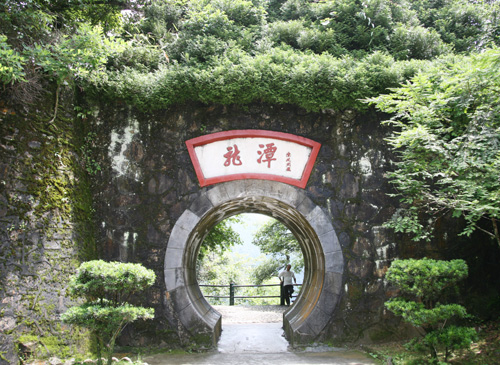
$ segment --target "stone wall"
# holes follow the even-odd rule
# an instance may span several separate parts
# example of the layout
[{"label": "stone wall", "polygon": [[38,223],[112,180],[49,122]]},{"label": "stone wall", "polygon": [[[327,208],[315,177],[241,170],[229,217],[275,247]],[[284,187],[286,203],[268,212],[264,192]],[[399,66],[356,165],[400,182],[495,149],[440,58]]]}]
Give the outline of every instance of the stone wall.
[{"label": "stone wall", "polygon": [[329,337],[347,340],[375,340],[395,333],[398,321],[386,314],[382,306],[388,295],[383,277],[390,261],[398,255],[400,243],[382,224],[396,210],[396,202],[388,197],[391,188],[384,176],[389,167],[390,157],[384,142],[388,129],[380,124],[381,116],[374,113],[359,114],[351,111],[337,112],[309,113],[297,107],[259,104],[244,107],[230,106],[206,106],[194,104],[178,107],[152,114],[142,114],[121,105],[100,107],[94,122],[99,131],[99,143],[101,147],[100,166],[106,166],[95,192],[96,209],[98,216],[99,244],[106,259],[139,262],[156,271],[158,278],[156,284],[145,297],[156,310],[156,320],[128,333],[127,341],[139,342],[148,337],[159,344],[175,341],[185,344],[191,341],[169,306],[163,275],[166,246],[173,226],[182,213],[190,206],[200,190],[185,144],[186,140],[205,134],[236,129],[261,129],[292,133],[320,142],[322,147],[305,192],[310,199],[328,214],[339,238],[345,260],[343,295],[336,317],[331,322]]},{"label": "stone wall", "polygon": [[[107,259],[141,263],[157,272],[157,283],[144,295],[134,299],[143,305],[155,307],[156,319],[128,327],[120,343],[129,345],[190,346],[195,339],[183,327],[169,301],[163,274],[166,248],[172,229],[181,215],[197,198],[201,191],[185,145],[186,140],[206,134],[237,129],[260,129],[284,132],[306,137],[323,144],[304,194],[329,217],[339,239],[345,259],[341,301],[324,337],[340,341],[376,341],[406,334],[398,319],[385,312],[383,304],[391,292],[382,278],[392,258],[425,256],[454,258],[446,253],[451,247],[456,258],[461,241],[456,237],[457,225],[443,225],[438,239],[428,244],[416,244],[383,228],[381,224],[397,210],[397,201],[388,197],[391,187],[385,177],[391,157],[384,142],[389,130],[380,124],[381,116],[373,112],[357,113],[351,111],[310,113],[296,107],[255,104],[243,107],[190,104],[151,113],[141,113],[121,103],[88,106],[89,119],[79,120],[74,113],[72,95],[61,101],[58,117],[52,122],[54,100],[49,97],[35,106],[8,107],[0,103],[0,280],[0,363],[17,363],[17,348],[34,351],[36,356],[64,356],[77,349],[85,349],[86,335],[60,324],[59,316],[72,302],[66,292],[68,279],[81,261],[99,257]],[[495,265],[495,256],[471,250],[466,252],[469,258],[490,257]]]},{"label": "stone wall", "polygon": [[20,356],[26,358],[30,356],[68,356],[86,348],[86,336],[82,336],[79,332],[60,323],[59,316],[72,302],[66,292],[69,277],[89,251],[87,244],[92,242],[92,224],[88,224],[91,208],[90,191],[78,157],[79,143],[77,136],[82,131],[74,121],[71,104],[71,93],[69,99],[61,101],[58,118],[52,122],[54,101],[50,97],[35,106],[7,106],[0,103],[0,295],[0,364],[16,364]]}]

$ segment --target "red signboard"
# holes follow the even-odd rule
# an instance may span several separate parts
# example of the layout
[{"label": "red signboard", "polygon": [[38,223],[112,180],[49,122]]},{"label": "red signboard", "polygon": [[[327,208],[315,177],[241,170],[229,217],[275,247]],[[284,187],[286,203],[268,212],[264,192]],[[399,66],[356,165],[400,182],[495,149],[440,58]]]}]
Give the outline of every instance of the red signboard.
[{"label": "red signboard", "polygon": [[216,133],[199,137],[185,141],[201,187],[222,182],[244,179],[257,179],[277,181],[293,185],[301,188],[305,188],[320,148],[320,144],[307,138],[280,132],[261,130],[236,130]]}]

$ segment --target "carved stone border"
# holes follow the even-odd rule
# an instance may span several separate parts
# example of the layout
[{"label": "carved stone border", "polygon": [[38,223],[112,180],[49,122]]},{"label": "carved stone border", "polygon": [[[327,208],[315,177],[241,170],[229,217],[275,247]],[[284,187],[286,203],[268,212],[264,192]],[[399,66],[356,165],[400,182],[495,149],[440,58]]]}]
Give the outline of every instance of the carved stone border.
[{"label": "carved stone border", "polygon": [[204,342],[215,346],[221,332],[221,315],[210,306],[202,295],[196,280],[196,262],[200,246],[205,236],[212,227],[224,219],[240,213],[259,213],[269,215],[283,222],[293,233],[301,245],[305,266],[305,276],[301,292],[291,309],[284,313],[284,328],[286,336],[292,344],[311,342],[321,337],[323,331],[333,316],[342,291],[343,255],[334,229],[328,216],[306,196],[302,190],[289,185],[277,182],[256,180],[241,180],[219,184],[201,191],[198,197],[176,222],[169,239],[165,257],[165,281],[168,298],[182,323],[191,336],[199,342]]}]

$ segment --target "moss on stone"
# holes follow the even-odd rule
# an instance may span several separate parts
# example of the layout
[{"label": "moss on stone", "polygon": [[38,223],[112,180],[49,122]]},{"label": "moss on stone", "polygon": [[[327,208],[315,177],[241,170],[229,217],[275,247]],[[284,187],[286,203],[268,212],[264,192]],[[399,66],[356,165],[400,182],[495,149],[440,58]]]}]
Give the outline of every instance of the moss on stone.
[{"label": "moss on stone", "polygon": [[65,308],[70,300],[64,290],[69,276],[74,273],[81,261],[95,257],[95,246],[92,201],[90,190],[90,180],[81,165],[78,146],[81,141],[78,135],[81,122],[74,117],[71,104],[67,104],[54,122],[49,124],[44,108],[52,110],[52,103],[40,102],[32,112],[18,111],[0,116],[0,138],[8,147],[0,152],[1,160],[8,164],[1,176],[3,183],[0,189],[0,198],[5,210],[5,217],[0,224],[0,233],[6,246],[0,255],[0,277],[9,279],[0,282],[0,299],[9,297],[9,293],[16,293],[16,299],[9,302],[4,311],[16,321],[15,327],[7,331],[18,343],[36,338],[43,356],[64,356],[72,351],[78,352],[78,348],[88,348],[88,333],[74,328],[60,326],[58,313]]}]

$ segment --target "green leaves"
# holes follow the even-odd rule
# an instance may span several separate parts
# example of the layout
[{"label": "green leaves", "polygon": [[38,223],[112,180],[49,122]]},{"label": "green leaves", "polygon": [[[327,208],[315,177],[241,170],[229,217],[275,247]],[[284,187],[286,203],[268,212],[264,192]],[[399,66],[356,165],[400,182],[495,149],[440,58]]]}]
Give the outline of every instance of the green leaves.
[{"label": "green leaves", "polygon": [[239,218],[237,216],[226,219],[222,221],[213,228],[210,231],[204,239],[203,243],[200,249],[199,260],[203,260],[205,254],[211,251],[215,252],[222,253],[231,248],[232,246],[241,244],[242,242],[240,237],[238,233],[234,231],[231,225],[232,223],[239,222]]},{"label": "green leaves", "polygon": [[419,298],[424,298],[427,300],[436,300],[443,294],[445,289],[452,287],[459,281],[468,276],[468,268],[464,260],[455,260],[447,261],[428,259],[427,258],[418,260],[414,259],[400,260],[394,260],[386,275],[386,279],[391,283],[397,286],[403,293],[413,295]]},{"label": "green leaves", "polygon": [[[492,225],[488,227],[479,226],[500,244],[495,221],[500,218],[500,182],[498,176],[500,145],[499,91],[500,85],[499,50],[495,48],[478,55],[467,57],[446,57],[435,63],[433,67],[419,73],[411,81],[388,94],[379,96],[370,100],[382,111],[392,113],[392,118],[386,122],[397,127],[387,141],[398,157],[394,162],[395,169],[389,176],[403,204],[404,213],[399,212],[388,224],[396,230],[414,234],[416,239],[427,239],[431,237],[433,223],[424,225],[419,216],[409,211],[415,208],[432,218],[432,222],[449,213],[456,217],[464,217],[468,225],[462,234],[471,234],[482,219],[490,220]],[[401,221],[400,216],[408,217],[408,221]]]},{"label": "green leaves", "polygon": [[466,263],[462,260],[445,261],[428,259],[417,260],[410,259],[406,260],[394,260],[386,274],[386,278],[390,284],[395,285],[401,292],[401,297],[392,298],[385,303],[386,308],[413,326],[422,328],[425,332],[421,339],[414,341],[414,347],[422,347],[430,351],[433,357],[437,358],[437,348],[445,348],[445,362],[451,350],[469,347],[476,334],[473,328],[446,326],[452,320],[468,318],[466,310],[463,306],[453,303],[446,303],[447,295],[451,289],[455,289],[457,282],[468,276],[468,269]]},{"label": "green leaves", "polygon": [[1,34],[0,35],[0,83],[6,84],[10,84],[25,81],[25,74],[24,67],[26,60],[26,58],[13,49],[11,47],[7,42],[7,37]]},{"label": "green leaves", "polygon": [[267,255],[267,259],[255,269],[253,275],[257,284],[259,284],[272,277],[278,275],[280,269],[284,268],[286,264],[291,264],[294,272],[300,272],[304,266],[301,248],[293,233],[282,223],[273,219],[261,228],[254,237],[253,244],[259,247],[262,253]]},{"label": "green leaves", "polygon": [[477,333],[474,328],[464,327],[451,326],[432,332],[425,336],[422,342],[428,347],[432,347],[436,348],[441,347],[445,348],[446,355],[449,355],[449,352],[453,350],[466,349],[472,345],[473,341],[477,340]]},{"label": "green leaves", "polygon": [[117,307],[111,305],[105,301],[103,302],[96,302],[86,303],[80,306],[71,308],[61,315],[61,319],[63,322],[93,329],[99,332],[101,337],[105,334],[110,337],[116,329],[120,327],[125,323],[130,323],[140,319],[145,320],[154,318],[154,309],[150,308],[137,307],[126,303]]},{"label": "green leaves", "polygon": [[76,275],[72,279],[70,286],[71,293],[75,295],[88,297],[94,300],[99,298],[112,297],[119,293],[122,297],[129,294],[146,289],[154,283],[155,275],[153,271],[145,268],[139,264],[112,262],[107,262],[100,260],[95,260],[82,263]]},{"label": "green leaves", "polygon": [[26,47],[25,52],[26,56],[31,58],[37,66],[40,66],[48,75],[59,83],[63,80],[67,79],[71,76],[72,78],[89,79],[91,74],[97,75],[99,73],[103,74],[105,64],[112,55],[124,50],[126,44],[122,41],[113,39],[104,36],[101,28],[83,24],[72,37],[63,36],[59,42],[49,45],[36,44]]},{"label": "green leaves", "polygon": [[467,316],[466,310],[463,306],[456,304],[437,305],[430,309],[424,308],[424,304],[406,300],[401,298],[394,298],[385,303],[386,308],[395,314],[403,317],[405,321],[417,327],[439,327],[441,324],[454,317],[459,318],[466,318]]},{"label": "green leaves", "polygon": [[316,56],[284,49],[272,49],[264,54],[252,55],[237,49],[222,57],[215,59],[213,63],[185,65],[178,63],[169,64],[152,73],[142,73],[131,69],[110,73],[106,87],[103,91],[122,98],[142,109],[153,110],[189,100],[199,100],[205,103],[245,104],[259,100],[271,103],[281,104],[292,103],[307,109],[316,111],[329,108],[340,110],[348,108],[364,109],[368,106],[359,99],[374,95],[403,81],[405,74],[410,74],[417,69],[417,61],[395,63],[391,57],[380,54],[371,55],[361,61],[348,57],[338,59],[328,55]]},{"label": "green leaves", "polygon": [[126,324],[142,319],[152,319],[154,315],[154,310],[150,308],[137,307],[125,302],[127,298],[135,292],[144,290],[154,284],[156,277],[155,273],[139,264],[112,262],[107,262],[100,260],[82,262],[77,272],[71,279],[68,290],[73,294],[85,297],[87,301],[81,305],[70,308],[61,316],[63,322],[89,328],[98,339],[98,363],[102,364],[100,349],[107,348],[108,364],[111,364],[115,340]]}]

